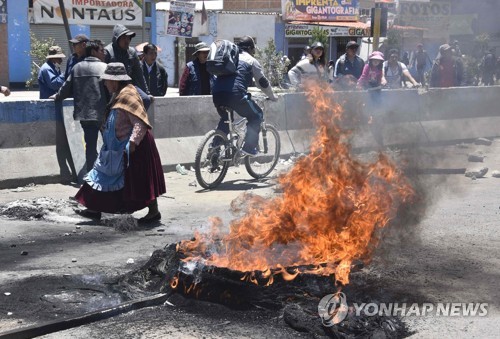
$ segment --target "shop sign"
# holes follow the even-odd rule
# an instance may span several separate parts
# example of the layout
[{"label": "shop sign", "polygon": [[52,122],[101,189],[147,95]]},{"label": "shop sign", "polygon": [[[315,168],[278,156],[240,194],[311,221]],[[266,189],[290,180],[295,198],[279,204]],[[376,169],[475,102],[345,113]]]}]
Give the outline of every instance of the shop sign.
[{"label": "shop sign", "polygon": [[448,38],[449,34],[451,14],[451,3],[448,1],[437,1],[423,2],[419,1],[407,2],[406,1],[399,4],[399,9],[398,16],[400,24],[404,26],[409,26],[425,28],[424,34],[424,38]]},{"label": "shop sign", "polygon": [[[142,0],[64,0],[64,5],[69,24],[92,25],[109,25],[122,24],[128,26],[142,26]],[[39,24],[62,24],[63,22],[61,9],[58,0],[33,0],[33,13],[34,23]]]},{"label": "shop sign", "polygon": [[282,6],[283,20],[317,21],[359,21],[359,0],[282,0]]},{"label": "shop sign", "polygon": [[301,24],[297,25],[293,24],[286,24],[285,27],[285,37],[289,38],[308,37],[312,37],[312,30],[316,27],[320,27],[323,31],[327,31],[329,37],[355,36],[363,37],[370,36],[370,28],[339,27],[335,27],[311,25]]}]

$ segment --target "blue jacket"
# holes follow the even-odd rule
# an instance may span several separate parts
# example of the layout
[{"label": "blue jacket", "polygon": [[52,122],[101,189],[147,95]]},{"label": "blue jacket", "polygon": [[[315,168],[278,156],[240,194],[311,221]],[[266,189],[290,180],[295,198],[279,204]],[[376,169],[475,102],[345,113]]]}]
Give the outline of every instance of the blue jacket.
[{"label": "blue jacket", "polygon": [[56,68],[55,64],[48,59],[41,67],[39,71],[38,78],[39,89],[40,93],[39,98],[42,99],[47,99],[51,96],[56,93],[63,84],[65,79],[63,74],[61,74],[60,70]]},{"label": "blue jacket", "polygon": [[237,74],[225,76],[220,76],[215,79],[212,89],[213,96],[220,95],[230,94],[243,97],[247,92],[247,88],[252,84],[252,78],[255,78],[255,85],[265,93],[269,98],[275,98],[272,88],[268,80],[263,73],[262,67],[257,60],[245,51],[240,52],[237,70]]},{"label": "blue jacket", "polygon": [[[211,95],[210,87],[214,80],[214,76],[206,71],[206,64],[202,65],[198,59],[188,62],[181,77],[179,84],[179,96],[204,95]],[[203,80],[207,81],[205,92],[202,91],[202,82]]]}]

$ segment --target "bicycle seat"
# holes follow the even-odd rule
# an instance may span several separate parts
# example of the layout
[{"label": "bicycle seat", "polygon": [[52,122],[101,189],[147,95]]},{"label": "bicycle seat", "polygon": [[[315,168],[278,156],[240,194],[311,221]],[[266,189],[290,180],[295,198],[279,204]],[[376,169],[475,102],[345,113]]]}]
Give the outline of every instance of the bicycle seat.
[{"label": "bicycle seat", "polygon": [[219,114],[219,115],[223,116],[223,114],[228,114],[228,117],[230,117],[230,120],[233,121],[234,121],[234,111],[231,107],[222,105],[221,106],[217,106],[216,108]]}]

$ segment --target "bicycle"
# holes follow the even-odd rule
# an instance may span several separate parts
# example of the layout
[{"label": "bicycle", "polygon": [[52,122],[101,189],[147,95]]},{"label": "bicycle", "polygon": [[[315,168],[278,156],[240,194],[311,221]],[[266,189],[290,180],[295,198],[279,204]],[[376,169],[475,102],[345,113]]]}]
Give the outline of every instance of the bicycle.
[{"label": "bicycle", "polygon": [[[219,130],[212,130],[207,133],[198,147],[195,158],[195,163],[194,167],[197,181],[204,189],[212,189],[218,186],[223,180],[227,173],[229,166],[238,166],[243,161],[247,171],[253,178],[258,179],[264,178],[270,174],[276,166],[279,159],[281,143],[277,129],[263,120],[261,124],[261,130],[257,148],[259,152],[256,156],[247,156],[242,154],[241,151],[246,132],[246,118],[242,118],[235,122],[233,109],[226,106],[221,106],[216,109],[225,110],[228,114],[229,120],[224,122],[229,125],[229,132],[227,135],[223,132]],[[214,143],[215,137],[219,139]]]}]

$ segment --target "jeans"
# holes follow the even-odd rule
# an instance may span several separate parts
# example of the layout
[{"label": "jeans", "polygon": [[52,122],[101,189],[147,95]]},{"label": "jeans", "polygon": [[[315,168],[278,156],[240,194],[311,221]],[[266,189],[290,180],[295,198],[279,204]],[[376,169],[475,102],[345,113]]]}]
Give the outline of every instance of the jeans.
[{"label": "jeans", "polygon": [[[263,110],[251,99],[251,95],[249,93],[241,95],[242,94],[222,93],[215,93],[213,96],[213,102],[216,107],[223,106],[228,106],[241,116],[247,118],[247,130],[243,149],[250,152],[254,151],[258,144],[259,133],[261,124],[263,120]],[[226,122],[229,119],[226,111],[218,110],[219,114],[221,118],[218,124],[217,129],[222,131],[227,134],[229,133],[229,128]]]},{"label": "jeans", "polygon": [[97,158],[97,144],[99,129],[99,125],[98,121],[80,121],[80,123],[84,132],[85,149],[86,163],[86,169],[88,173],[93,167],[94,163]]}]

